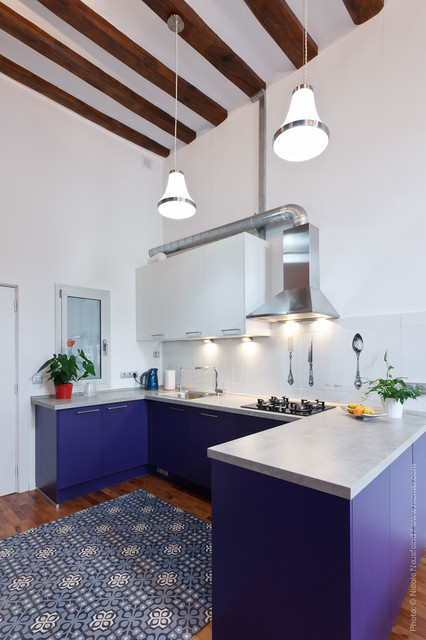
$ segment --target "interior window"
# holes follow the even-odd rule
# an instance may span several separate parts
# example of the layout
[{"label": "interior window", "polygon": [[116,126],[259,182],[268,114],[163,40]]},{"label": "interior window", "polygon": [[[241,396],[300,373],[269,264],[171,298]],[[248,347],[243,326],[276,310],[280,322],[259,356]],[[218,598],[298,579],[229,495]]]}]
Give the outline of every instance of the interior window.
[{"label": "interior window", "polygon": [[56,349],[60,352],[67,352],[67,341],[72,338],[75,342],[74,353],[80,348],[94,364],[96,374],[95,378],[100,385],[110,386],[110,360],[109,353],[110,331],[110,295],[108,291],[89,289],[64,285],[56,285],[56,307],[57,311],[56,330]]}]

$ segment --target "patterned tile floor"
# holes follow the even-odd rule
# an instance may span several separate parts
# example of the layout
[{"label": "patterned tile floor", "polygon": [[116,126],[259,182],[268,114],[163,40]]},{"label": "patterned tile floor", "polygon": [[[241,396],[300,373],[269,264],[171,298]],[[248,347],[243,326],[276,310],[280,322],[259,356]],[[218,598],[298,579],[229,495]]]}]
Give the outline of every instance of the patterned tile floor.
[{"label": "patterned tile floor", "polygon": [[143,490],[140,490],[0,541],[0,637],[4,640],[86,640],[91,639],[118,640],[188,640],[211,620],[211,524],[197,518]]}]

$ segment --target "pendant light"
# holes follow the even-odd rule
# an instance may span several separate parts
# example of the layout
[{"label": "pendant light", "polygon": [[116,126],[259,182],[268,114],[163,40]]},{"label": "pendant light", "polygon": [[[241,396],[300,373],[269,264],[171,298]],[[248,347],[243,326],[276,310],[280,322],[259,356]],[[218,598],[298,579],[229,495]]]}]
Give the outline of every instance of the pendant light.
[{"label": "pendant light", "polygon": [[287,116],[282,125],[274,135],[273,144],[274,151],[279,157],[289,161],[296,162],[308,160],[315,157],[324,151],[328,144],[329,138],[329,129],[320,119],[316,109],[314,95],[312,86],[307,83],[307,0],[304,1],[304,82],[296,87],[293,92],[289,110]]},{"label": "pendant light", "polygon": [[195,214],[196,210],[196,204],[192,199],[187,189],[183,172],[177,169],[177,117],[178,95],[178,34],[184,29],[184,22],[178,15],[174,14],[169,17],[167,24],[169,28],[175,32],[175,103],[174,126],[174,168],[169,173],[168,182],[164,193],[158,204],[158,212],[165,217],[175,219],[183,219],[188,218]]}]

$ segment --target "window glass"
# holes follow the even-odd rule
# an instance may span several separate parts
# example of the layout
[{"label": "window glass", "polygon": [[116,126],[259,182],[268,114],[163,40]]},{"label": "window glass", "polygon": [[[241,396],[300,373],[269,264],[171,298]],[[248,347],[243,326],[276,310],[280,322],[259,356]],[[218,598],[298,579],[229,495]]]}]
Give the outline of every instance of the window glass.
[{"label": "window glass", "polygon": [[[76,341],[72,353],[77,354],[78,348],[82,349],[87,357],[93,362],[96,374],[95,378],[100,386],[108,387],[110,383],[110,356],[109,352],[110,334],[110,291],[88,289],[79,287],[56,284],[56,352],[67,352],[67,340],[72,339]],[[83,379],[80,384],[84,383]]]},{"label": "window glass", "polygon": [[101,349],[101,302],[100,300],[69,296],[67,307],[67,319],[68,337],[75,340],[75,354],[78,348],[82,349],[87,357],[93,362],[96,374],[95,378],[99,380],[102,376]]}]

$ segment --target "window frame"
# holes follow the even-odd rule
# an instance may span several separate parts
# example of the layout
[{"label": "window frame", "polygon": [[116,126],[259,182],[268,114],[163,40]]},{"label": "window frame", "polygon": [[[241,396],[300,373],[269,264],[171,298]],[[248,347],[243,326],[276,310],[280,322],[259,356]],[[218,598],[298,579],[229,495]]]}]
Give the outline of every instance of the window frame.
[{"label": "window frame", "polygon": [[[110,354],[111,332],[111,323],[110,292],[106,290],[101,290],[68,285],[55,284],[55,348],[57,353],[65,353],[67,350],[66,340],[68,339],[66,335],[67,319],[67,303],[68,297],[73,297],[84,298],[94,300],[99,300],[101,305],[101,346],[101,367],[102,377],[95,379],[96,385],[101,388],[109,388],[111,383],[111,358]],[[82,387],[85,380],[74,382],[75,387],[78,389]],[[104,346],[106,343],[106,351]]]}]

